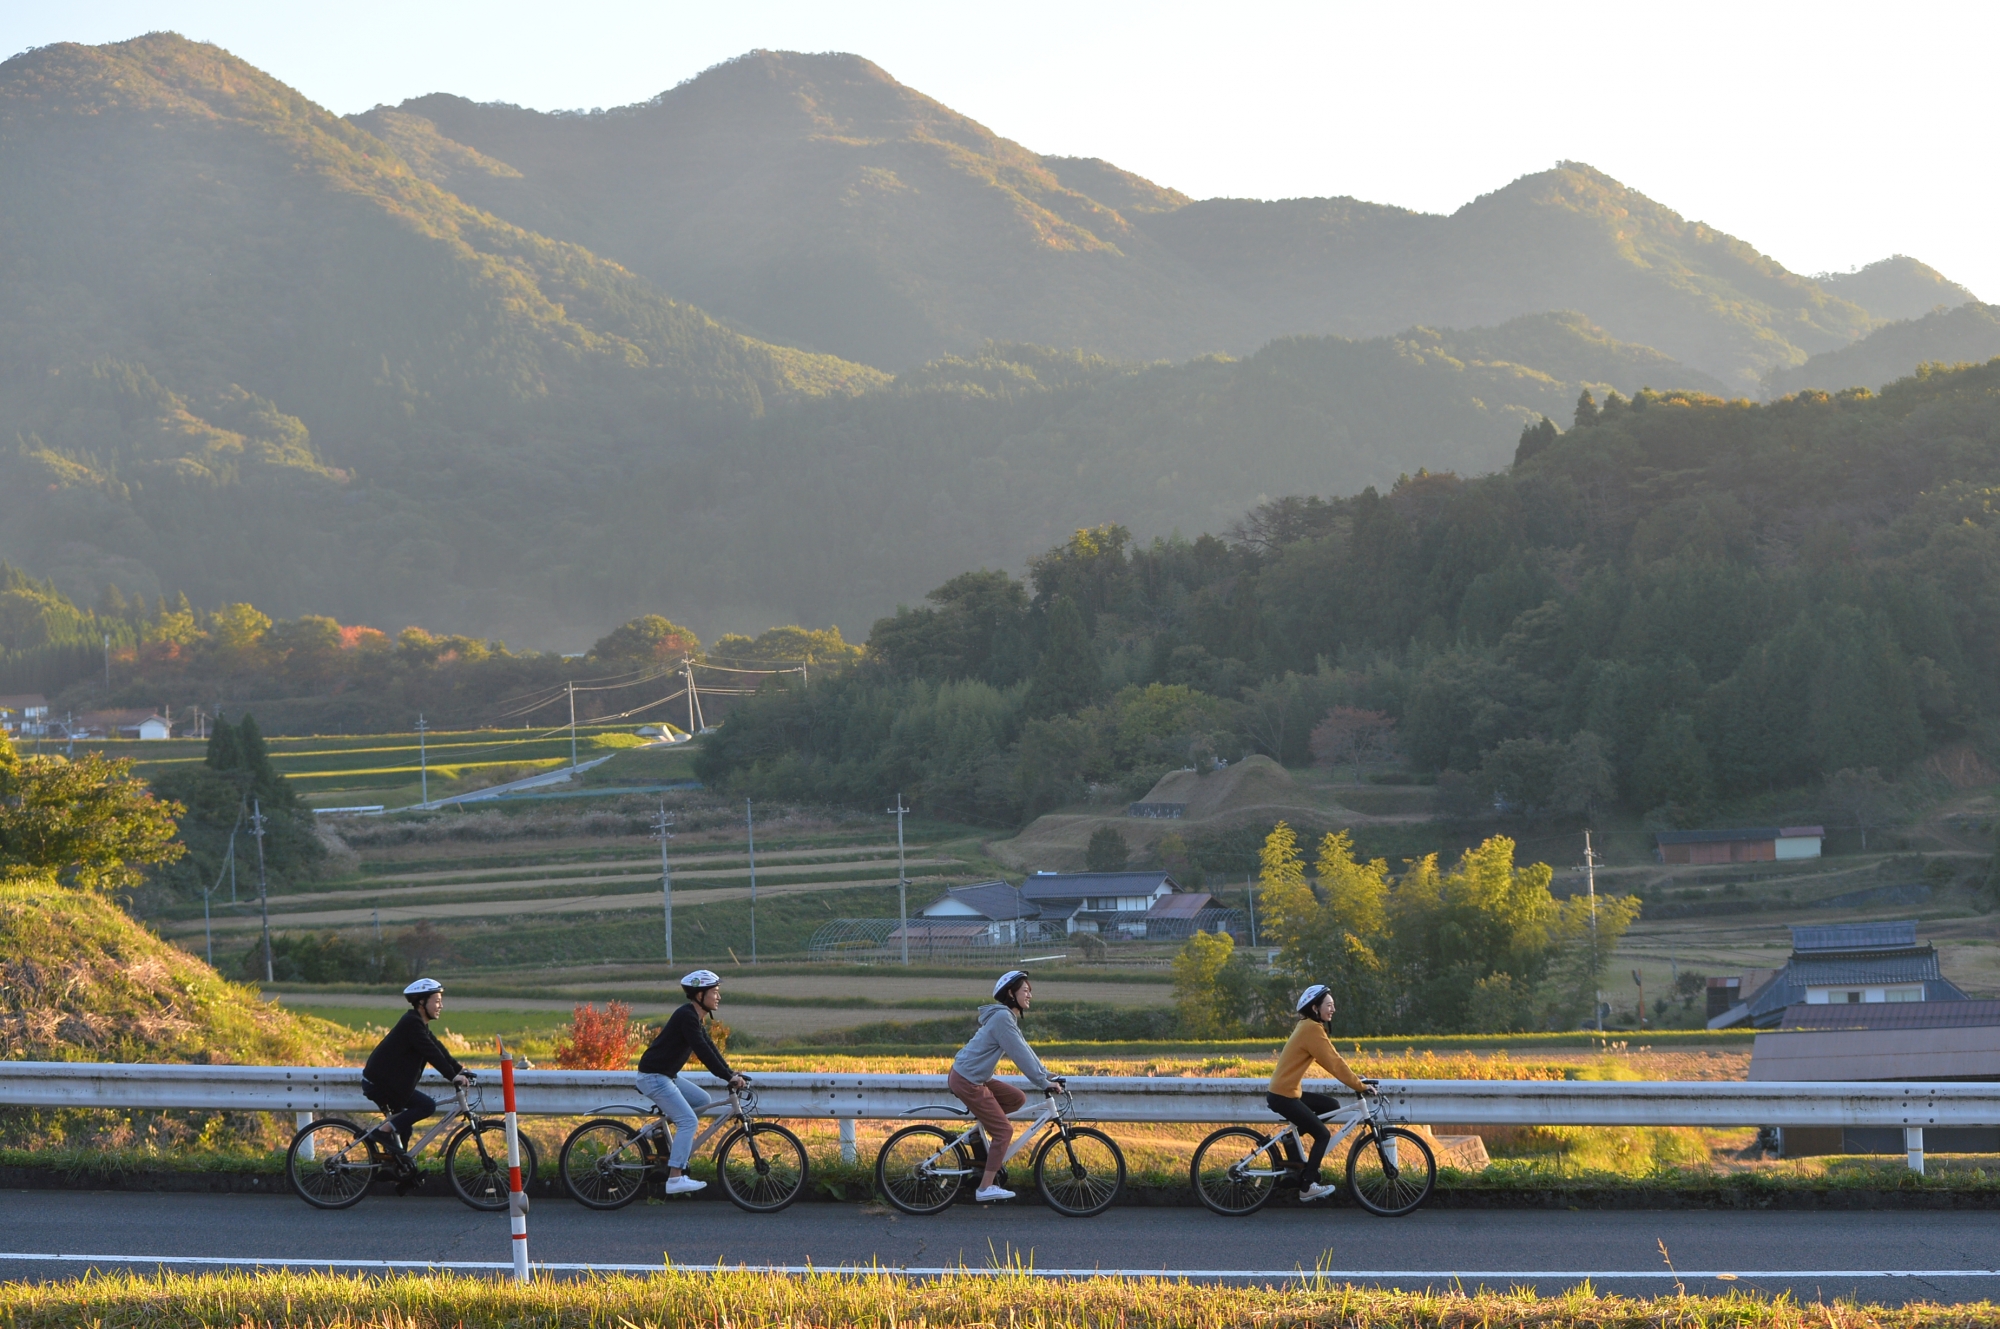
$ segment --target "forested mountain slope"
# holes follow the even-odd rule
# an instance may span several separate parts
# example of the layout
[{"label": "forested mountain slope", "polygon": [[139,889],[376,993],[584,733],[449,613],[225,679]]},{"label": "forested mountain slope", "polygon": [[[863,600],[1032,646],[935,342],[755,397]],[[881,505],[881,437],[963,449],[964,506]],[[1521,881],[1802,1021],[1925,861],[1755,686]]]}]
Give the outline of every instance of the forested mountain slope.
[{"label": "forested mountain slope", "polygon": [[1880,320],[1904,320],[1920,318],[1939,306],[1952,307],[1976,300],[1974,293],[1925,264],[1906,255],[1895,255],[1848,273],[1821,273],[1812,280],[1828,293],[1857,304]]},{"label": "forested mountain slope", "polygon": [[1849,346],[1817,355],[1795,367],[1773,371],[1766,379],[1766,394],[1780,396],[1811,388],[1836,392],[1853,386],[1876,388],[1915,372],[1922,363],[1979,363],[2000,354],[2000,307],[1971,301],[1955,308],[1939,309],[1883,326]]},{"label": "forested mountain slope", "polygon": [[[509,537],[538,523],[551,501],[577,508],[639,455],[701,447],[786,398],[858,390],[882,379],[865,367],[750,340],[587,251],[515,228],[421,179],[385,145],[220,49],[158,33],[114,46],[46,46],[0,64],[0,436],[10,441],[3,551],[30,566],[62,561],[101,582],[134,559],[202,598],[252,591],[269,600],[358,610],[361,595],[411,611],[475,599],[494,620],[520,616]],[[270,560],[202,547],[215,531],[277,554]],[[227,576],[205,564],[226,556]]]},{"label": "forested mountain slope", "polygon": [[1791,273],[1744,242],[1680,215],[1578,162],[1524,178],[1445,217],[1348,199],[1194,201],[1102,162],[1040,157],[910,88],[859,56],[759,51],[716,67],[646,103],[599,114],[548,114],[438,94],[355,117],[440,182],[519,224],[584,244],[761,334],[897,369],[992,339],[1070,346],[1120,358],[1178,358],[1217,350],[1245,353],[1276,336],[1311,333],[1371,337],[1415,324],[1465,327],[1556,308],[1577,309],[1621,339],[1651,346],[1744,388],[1766,370],[1845,343],[1875,321],[1866,310]]},{"label": "forested mountain slope", "polygon": [[1135,798],[1164,770],[1249,750],[1304,762],[1312,729],[1336,705],[1386,714],[1410,767],[1439,777],[1462,816],[1498,805],[1533,821],[1584,815],[1613,801],[1683,826],[1717,815],[1778,820],[1824,807],[1817,786],[1844,770],[1893,780],[1937,746],[1970,739],[1986,747],[2000,726],[2000,361],[1900,381],[1882,392],[1808,393],[1765,405],[1662,393],[1580,404],[1570,430],[1530,430],[1511,471],[1475,479],[1425,472],[1345,498],[1293,497],[1261,504],[1222,538],[1136,543],[1118,528],[1081,532],[1035,559],[1026,585],[1000,573],[960,575],[873,628],[864,664],[847,677],[773,690],[738,710],[701,756],[704,778],[749,792],[874,800],[903,790],[928,811],[1009,823],[1081,796],[1087,783],[1122,782]]}]

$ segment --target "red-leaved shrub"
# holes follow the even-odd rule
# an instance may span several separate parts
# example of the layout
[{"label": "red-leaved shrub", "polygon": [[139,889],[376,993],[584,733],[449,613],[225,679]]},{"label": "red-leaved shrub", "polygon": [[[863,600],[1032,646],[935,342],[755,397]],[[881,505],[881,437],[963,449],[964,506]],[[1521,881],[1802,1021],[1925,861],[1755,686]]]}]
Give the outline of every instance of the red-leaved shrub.
[{"label": "red-leaved shrub", "polygon": [[633,1025],[629,1005],[611,1000],[602,1011],[587,1003],[574,1006],[572,1023],[565,1034],[559,1035],[555,1048],[557,1066],[564,1069],[622,1069],[631,1065],[641,1040]]}]

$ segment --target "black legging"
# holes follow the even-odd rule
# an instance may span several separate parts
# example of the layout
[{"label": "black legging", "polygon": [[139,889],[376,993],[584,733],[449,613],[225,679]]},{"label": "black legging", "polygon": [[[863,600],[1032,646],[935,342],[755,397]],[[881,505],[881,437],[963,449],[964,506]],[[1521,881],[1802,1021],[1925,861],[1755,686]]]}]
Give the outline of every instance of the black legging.
[{"label": "black legging", "polygon": [[415,1125],[433,1114],[436,1109],[436,1101],[428,1095],[414,1088],[401,1092],[385,1091],[363,1082],[363,1094],[386,1113],[390,1113],[389,1121],[397,1133],[400,1142],[406,1152]]},{"label": "black legging", "polygon": [[[1301,1134],[1312,1138],[1313,1145],[1304,1167],[1304,1184],[1317,1184],[1320,1179],[1319,1169],[1331,1140],[1331,1132],[1318,1114],[1335,1110],[1339,1105],[1334,1098],[1318,1093],[1304,1092],[1294,1099],[1267,1092],[1266,1103],[1270,1109],[1297,1127]],[[1287,1138],[1285,1148],[1292,1162],[1298,1162],[1295,1142]]]}]

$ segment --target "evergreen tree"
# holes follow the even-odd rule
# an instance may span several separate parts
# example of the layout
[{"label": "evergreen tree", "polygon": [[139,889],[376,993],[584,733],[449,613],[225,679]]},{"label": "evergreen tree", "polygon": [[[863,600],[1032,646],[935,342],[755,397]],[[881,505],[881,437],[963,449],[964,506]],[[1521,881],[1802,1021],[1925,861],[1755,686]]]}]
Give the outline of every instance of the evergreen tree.
[{"label": "evergreen tree", "polygon": [[1635,773],[1638,797],[1643,806],[1660,811],[1678,824],[1689,825],[1703,817],[1711,804],[1712,788],[1707,754],[1696,734],[1690,715],[1676,711],[1661,714],[1640,756]]},{"label": "evergreen tree", "polygon": [[205,751],[204,763],[211,769],[218,771],[233,771],[242,769],[243,759],[235,728],[222,713],[218,713],[215,718]]},{"label": "evergreen tree", "polygon": [[1597,404],[1590,390],[1586,389],[1581,392],[1576,404],[1572,428],[1586,428],[1598,422],[1600,412]]},{"label": "evergreen tree", "polygon": [[1087,872],[1111,872],[1122,871],[1127,865],[1129,857],[1128,845],[1118,830],[1110,826],[1101,826],[1092,834],[1087,845],[1085,861]]},{"label": "evergreen tree", "polygon": [[[1560,435],[1558,429],[1547,416],[1543,415],[1538,423],[1524,426],[1513,462],[1518,466],[1553,444]],[[1589,396],[1586,390],[1585,399]]]},{"label": "evergreen tree", "polygon": [[1080,710],[1096,701],[1101,689],[1101,672],[1097,654],[1078,606],[1067,596],[1057,596],[1049,605],[1045,640],[1030,685],[1026,705],[1028,715],[1041,718]]}]

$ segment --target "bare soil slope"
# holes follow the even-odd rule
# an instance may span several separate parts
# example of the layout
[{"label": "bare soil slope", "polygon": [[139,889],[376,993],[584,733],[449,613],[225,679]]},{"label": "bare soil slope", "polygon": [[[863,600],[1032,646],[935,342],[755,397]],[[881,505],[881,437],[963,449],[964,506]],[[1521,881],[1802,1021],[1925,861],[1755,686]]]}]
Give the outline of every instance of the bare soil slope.
[{"label": "bare soil slope", "polygon": [[1189,769],[1168,773],[1148,792],[1143,802],[1185,804],[1182,818],[1126,817],[1124,807],[1086,806],[1040,816],[1014,839],[987,844],[988,850],[1002,863],[1019,870],[1081,870],[1089,838],[1100,826],[1111,825],[1125,837],[1135,863],[1148,860],[1156,843],[1168,833],[1208,834],[1249,823],[1284,819],[1321,823],[1362,824],[1390,819],[1358,813],[1338,802],[1333,791],[1303,784],[1274,760],[1259,754],[1203,776]]}]

